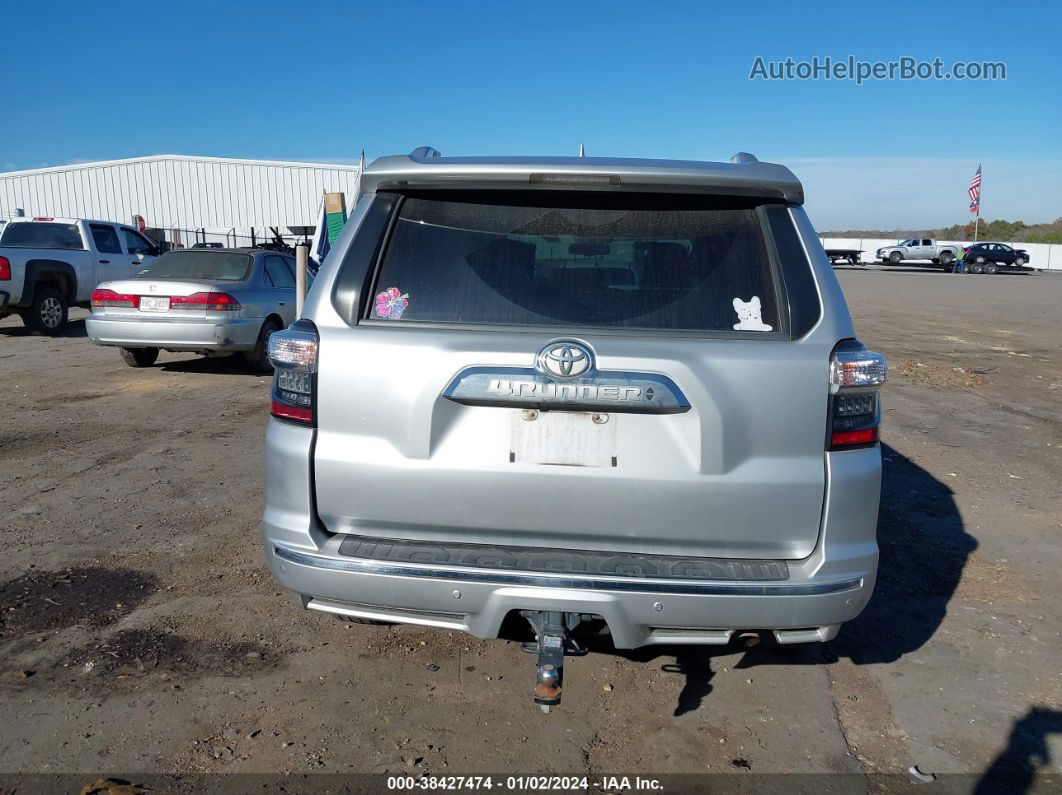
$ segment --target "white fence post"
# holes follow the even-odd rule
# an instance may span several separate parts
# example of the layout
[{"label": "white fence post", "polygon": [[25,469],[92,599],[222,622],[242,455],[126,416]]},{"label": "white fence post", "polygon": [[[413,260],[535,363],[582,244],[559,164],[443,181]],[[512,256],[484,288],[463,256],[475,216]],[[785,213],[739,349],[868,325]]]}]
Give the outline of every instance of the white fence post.
[{"label": "white fence post", "polygon": [[302,314],[305,297],[307,291],[309,248],[305,243],[296,246],[296,319],[301,318]]}]

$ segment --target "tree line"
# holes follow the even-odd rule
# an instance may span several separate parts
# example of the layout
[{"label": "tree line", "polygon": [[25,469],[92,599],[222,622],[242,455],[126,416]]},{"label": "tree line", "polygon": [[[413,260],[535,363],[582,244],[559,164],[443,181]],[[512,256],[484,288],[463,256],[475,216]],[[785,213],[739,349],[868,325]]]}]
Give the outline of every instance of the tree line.
[{"label": "tree line", "polygon": [[[1009,221],[1001,219],[991,220],[982,219],[978,233],[978,240],[1009,242],[1046,243],[1062,243],[1062,216],[1053,222],[1031,225],[1021,221]],[[857,238],[902,239],[918,237],[927,237],[945,240],[972,240],[974,232],[974,221],[964,224],[956,224],[948,227],[935,229],[871,230],[858,230],[830,231],[819,233],[825,237],[853,237]]]}]

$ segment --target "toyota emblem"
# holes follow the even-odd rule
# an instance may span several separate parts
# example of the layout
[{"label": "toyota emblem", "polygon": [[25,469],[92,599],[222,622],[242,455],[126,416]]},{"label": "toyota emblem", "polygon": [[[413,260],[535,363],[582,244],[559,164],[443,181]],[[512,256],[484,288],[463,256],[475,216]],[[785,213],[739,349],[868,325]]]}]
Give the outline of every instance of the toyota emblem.
[{"label": "toyota emblem", "polygon": [[584,375],[592,369],[593,364],[592,353],[588,347],[578,342],[566,340],[552,342],[543,348],[538,355],[537,363],[540,370],[555,378],[573,378]]}]

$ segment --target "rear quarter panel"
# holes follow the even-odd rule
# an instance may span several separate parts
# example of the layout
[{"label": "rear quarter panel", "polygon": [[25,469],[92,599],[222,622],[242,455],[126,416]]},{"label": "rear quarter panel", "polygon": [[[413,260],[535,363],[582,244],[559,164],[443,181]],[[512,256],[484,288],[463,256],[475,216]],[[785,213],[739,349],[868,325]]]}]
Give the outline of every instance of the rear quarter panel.
[{"label": "rear quarter panel", "polygon": [[72,303],[88,301],[95,286],[95,262],[91,252],[85,251],[54,249],[0,248],[0,254],[11,262],[12,278],[10,282],[0,283],[0,288],[11,293],[9,304],[26,306],[32,301],[34,284],[40,275],[49,272],[64,273],[73,283]]}]

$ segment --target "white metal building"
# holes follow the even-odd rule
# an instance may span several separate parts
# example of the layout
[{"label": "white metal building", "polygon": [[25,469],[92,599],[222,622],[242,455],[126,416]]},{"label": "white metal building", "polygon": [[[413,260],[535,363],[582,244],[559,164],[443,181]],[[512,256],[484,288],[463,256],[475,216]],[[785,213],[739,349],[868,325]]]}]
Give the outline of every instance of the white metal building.
[{"label": "white metal building", "polygon": [[291,227],[316,226],[323,192],[345,192],[348,208],[353,206],[357,189],[358,166],[345,165],[169,155],[160,155],[12,172],[0,172],[0,219],[16,215],[88,218],[129,223],[136,216],[144,217],[147,227],[164,230],[169,241],[190,244],[189,236],[247,246],[253,230],[258,241],[272,235],[270,227],[291,238]]}]

